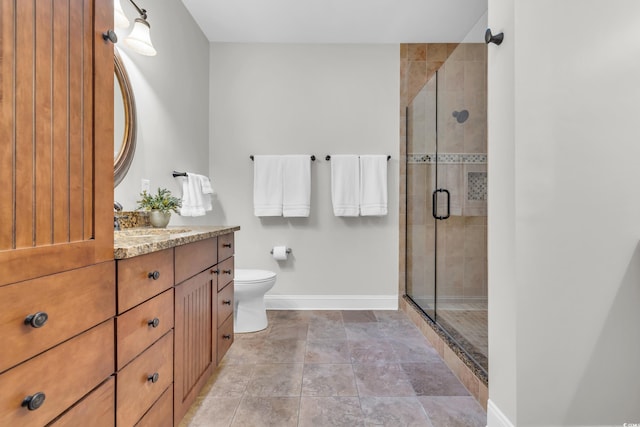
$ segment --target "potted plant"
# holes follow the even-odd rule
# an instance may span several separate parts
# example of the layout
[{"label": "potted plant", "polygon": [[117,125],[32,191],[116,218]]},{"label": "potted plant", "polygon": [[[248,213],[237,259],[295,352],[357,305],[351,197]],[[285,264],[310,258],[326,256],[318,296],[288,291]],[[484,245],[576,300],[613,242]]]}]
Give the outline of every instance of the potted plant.
[{"label": "potted plant", "polygon": [[146,190],[140,193],[141,199],[137,201],[138,205],[138,209],[149,211],[149,219],[152,226],[160,228],[166,227],[169,222],[172,211],[177,213],[179,208],[181,207],[181,200],[171,195],[170,191],[164,188],[158,188],[157,194],[153,195],[149,194]]}]

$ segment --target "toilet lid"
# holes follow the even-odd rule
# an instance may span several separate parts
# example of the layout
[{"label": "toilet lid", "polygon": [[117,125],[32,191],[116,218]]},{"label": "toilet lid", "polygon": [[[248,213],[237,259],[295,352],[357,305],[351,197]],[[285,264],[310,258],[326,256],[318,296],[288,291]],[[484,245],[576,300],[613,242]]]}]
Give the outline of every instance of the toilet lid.
[{"label": "toilet lid", "polygon": [[256,282],[260,282],[274,278],[277,274],[275,272],[264,270],[242,269],[235,269],[234,275],[234,279],[236,282],[251,283]]}]

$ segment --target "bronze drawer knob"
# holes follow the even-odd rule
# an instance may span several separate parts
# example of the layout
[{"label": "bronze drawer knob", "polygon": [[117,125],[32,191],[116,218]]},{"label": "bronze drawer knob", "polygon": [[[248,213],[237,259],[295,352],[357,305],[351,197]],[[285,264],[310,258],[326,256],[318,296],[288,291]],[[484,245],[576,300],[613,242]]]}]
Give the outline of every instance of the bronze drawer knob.
[{"label": "bronze drawer knob", "polygon": [[221,337],[226,340],[230,340],[231,339],[231,335],[227,334],[225,334]]},{"label": "bronze drawer knob", "polygon": [[222,303],[224,305],[231,305],[231,300],[223,300]]},{"label": "bronze drawer knob", "polygon": [[28,396],[23,399],[21,406],[26,408],[31,411],[36,410],[41,407],[44,402],[46,397],[43,392],[38,392],[33,395]]},{"label": "bronze drawer knob", "polygon": [[220,270],[218,269],[213,269],[212,268],[211,273],[214,274],[218,275],[220,272]]},{"label": "bronze drawer knob", "polygon": [[27,325],[29,325],[34,328],[39,328],[43,326],[44,326],[48,319],[48,314],[45,312],[37,312],[34,314],[29,315],[25,318],[24,323]]},{"label": "bronze drawer knob", "polygon": [[160,321],[157,317],[148,321],[147,324],[152,327],[155,328],[159,326]]},{"label": "bronze drawer knob", "polygon": [[223,274],[232,274],[232,270],[230,269],[226,269],[228,270],[222,270]]},{"label": "bronze drawer knob", "polygon": [[232,247],[231,243],[226,243],[222,245],[224,249],[225,248],[230,248]]},{"label": "bronze drawer knob", "polygon": [[159,374],[157,372],[152,375],[148,376],[147,380],[153,383],[156,383],[159,379]]},{"label": "bronze drawer knob", "polygon": [[160,276],[160,272],[156,270],[152,272],[149,272],[148,274],[148,278],[150,278],[154,280],[158,280]]},{"label": "bronze drawer knob", "polygon": [[116,33],[111,29],[108,30],[102,34],[102,36],[105,41],[109,41],[114,44],[116,44],[118,40]]}]

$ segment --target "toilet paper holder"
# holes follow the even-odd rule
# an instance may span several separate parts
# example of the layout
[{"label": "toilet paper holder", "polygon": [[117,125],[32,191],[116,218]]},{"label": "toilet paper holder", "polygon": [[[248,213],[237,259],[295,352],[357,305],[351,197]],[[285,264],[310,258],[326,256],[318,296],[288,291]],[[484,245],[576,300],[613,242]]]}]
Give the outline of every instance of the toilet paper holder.
[{"label": "toilet paper holder", "polygon": [[[286,251],[287,254],[289,254],[293,251],[292,250],[291,248],[287,248]],[[273,249],[271,249],[270,254],[273,254]]]}]

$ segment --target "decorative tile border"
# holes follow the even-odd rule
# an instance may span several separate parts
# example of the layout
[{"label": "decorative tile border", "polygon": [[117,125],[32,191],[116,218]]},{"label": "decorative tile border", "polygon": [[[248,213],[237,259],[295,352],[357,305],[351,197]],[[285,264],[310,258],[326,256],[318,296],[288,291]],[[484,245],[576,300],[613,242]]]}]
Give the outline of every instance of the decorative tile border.
[{"label": "decorative tile border", "polygon": [[[479,154],[473,153],[437,153],[437,162],[441,164],[487,164],[487,154],[483,153]],[[436,153],[407,153],[407,163],[412,164],[417,164],[421,163],[432,164],[436,163]]]}]

